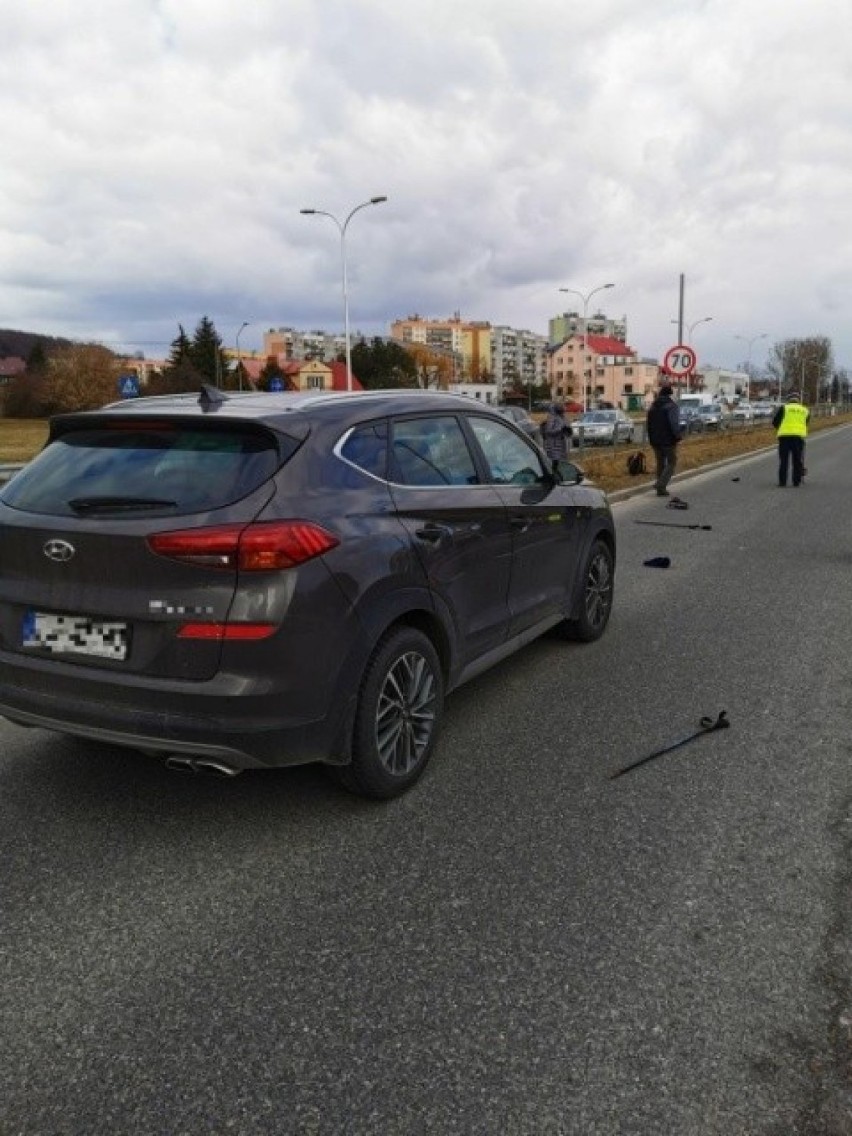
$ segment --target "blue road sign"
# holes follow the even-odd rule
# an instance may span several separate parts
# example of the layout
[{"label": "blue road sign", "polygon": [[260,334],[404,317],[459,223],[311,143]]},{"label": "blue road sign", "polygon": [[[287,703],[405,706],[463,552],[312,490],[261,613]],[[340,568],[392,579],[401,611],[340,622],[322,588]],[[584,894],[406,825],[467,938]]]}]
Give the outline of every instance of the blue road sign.
[{"label": "blue road sign", "polygon": [[139,380],[135,374],[127,374],[119,377],[118,382],[118,390],[120,398],[129,398],[138,397],[140,393]]},{"label": "blue road sign", "polygon": [[280,392],[284,389],[282,380],[278,378],[272,378],[269,383],[269,390],[272,392]]}]

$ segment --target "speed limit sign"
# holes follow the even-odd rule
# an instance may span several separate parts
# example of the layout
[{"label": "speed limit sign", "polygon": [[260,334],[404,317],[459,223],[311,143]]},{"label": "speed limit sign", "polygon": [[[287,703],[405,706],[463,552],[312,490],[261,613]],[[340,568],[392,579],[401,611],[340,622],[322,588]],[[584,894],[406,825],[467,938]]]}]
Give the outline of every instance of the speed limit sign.
[{"label": "speed limit sign", "polygon": [[669,348],[664,357],[663,366],[665,372],[675,377],[685,377],[694,371],[697,359],[695,352],[689,345],[678,345]]}]

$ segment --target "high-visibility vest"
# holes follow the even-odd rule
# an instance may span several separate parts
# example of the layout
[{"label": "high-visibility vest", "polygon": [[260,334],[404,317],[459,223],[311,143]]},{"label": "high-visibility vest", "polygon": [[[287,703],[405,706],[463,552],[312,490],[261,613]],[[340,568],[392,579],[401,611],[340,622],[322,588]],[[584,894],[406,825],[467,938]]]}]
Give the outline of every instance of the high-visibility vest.
[{"label": "high-visibility vest", "polygon": [[777,436],[796,436],[804,438],[807,436],[807,424],[809,416],[809,410],[799,403],[789,403],[784,406],[783,418],[777,430]]}]

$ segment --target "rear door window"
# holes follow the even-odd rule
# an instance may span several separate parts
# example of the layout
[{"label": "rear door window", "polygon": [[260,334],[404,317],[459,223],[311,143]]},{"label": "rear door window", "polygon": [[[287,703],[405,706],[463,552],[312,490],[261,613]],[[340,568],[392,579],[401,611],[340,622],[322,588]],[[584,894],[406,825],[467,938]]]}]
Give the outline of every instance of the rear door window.
[{"label": "rear door window", "polygon": [[298,443],[284,438],[282,455],[278,439],[269,433],[226,424],[205,430],[188,423],[134,423],[107,423],[62,434],[52,442],[2,490],[2,501],[9,506],[39,514],[87,516],[161,512],[177,515],[219,508],[241,498],[266,482]]}]

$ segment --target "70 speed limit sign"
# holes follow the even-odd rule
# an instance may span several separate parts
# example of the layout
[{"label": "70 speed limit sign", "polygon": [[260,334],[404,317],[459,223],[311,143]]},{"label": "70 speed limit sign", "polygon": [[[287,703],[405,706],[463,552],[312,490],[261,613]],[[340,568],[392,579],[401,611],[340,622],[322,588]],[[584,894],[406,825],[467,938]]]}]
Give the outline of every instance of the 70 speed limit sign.
[{"label": "70 speed limit sign", "polygon": [[669,348],[664,357],[663,366],[665,371],[675,377],[684,377],[690,374],[695,368],[697,359],[695,351],[687,345],[678,345]]}]

